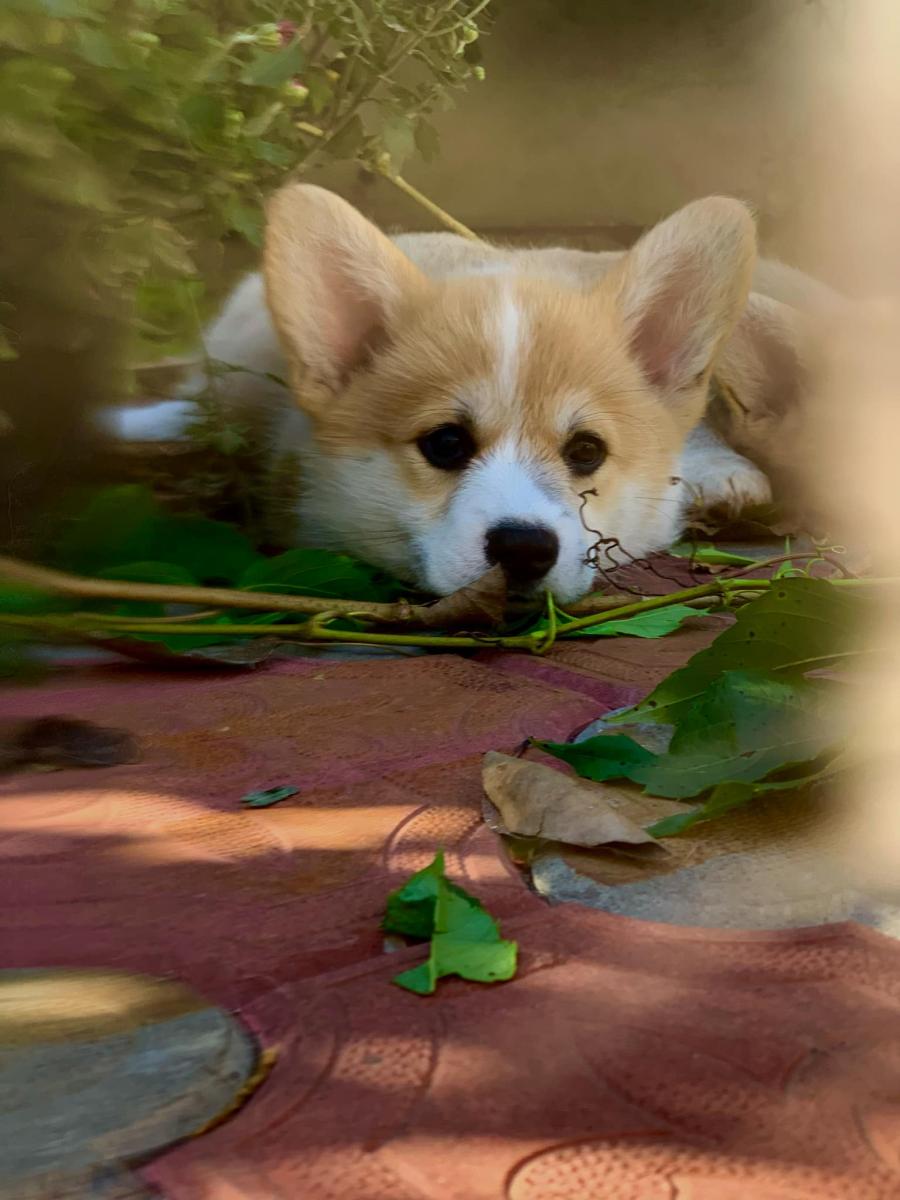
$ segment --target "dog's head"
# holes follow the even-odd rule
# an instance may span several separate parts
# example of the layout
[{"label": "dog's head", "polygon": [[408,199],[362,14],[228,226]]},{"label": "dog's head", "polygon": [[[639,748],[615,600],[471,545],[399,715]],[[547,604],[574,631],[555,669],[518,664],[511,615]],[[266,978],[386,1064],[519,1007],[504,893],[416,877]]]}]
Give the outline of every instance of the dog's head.
[{"label": "dog's head", "polygon": [[313,186],[293,185],[277,194],[270,206],[265,261],[268,301],[288,358],[298,403],[311,420],[316,451],[306,469],[304,513],[319,540],[395,571],[433,592],[449,594],[500,562],[514,592],[550,589],[564,602],[587,592],[595,579],[588,552],[601,537],[621,546],[619,561],[665,547],[676,534],[683,504],[682,487],[675,477],[683,438],[703,413],[711,364],[746,301],[755,248],[752,219],[740,202],[716,197],[694,203],[649,232],[601,283],[589,291],[513,274],[488,274],[431,282],[385,236],[340,198]]}]

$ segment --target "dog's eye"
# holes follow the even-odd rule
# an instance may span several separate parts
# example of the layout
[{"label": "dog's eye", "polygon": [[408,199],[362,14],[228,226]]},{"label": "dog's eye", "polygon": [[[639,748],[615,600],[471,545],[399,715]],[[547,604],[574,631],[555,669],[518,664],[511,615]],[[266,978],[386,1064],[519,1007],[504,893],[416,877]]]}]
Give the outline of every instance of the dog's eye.
[{"label": "dog's eye", "polygon": [[463,468],[474,455],[476,449],[474,440],[470,432],[463,425],[445,424],[421,436],[416,443],[424,458],[433,466],[442,470],[457,470]]},{"label": "dog's eye", "polygon": [[581,475],[588,475],[600,467],[607,457],[608,449],[603,439],[593,434],[585,433],[577,433],[570,438],[563,451],[563,456],[574,473]]}]

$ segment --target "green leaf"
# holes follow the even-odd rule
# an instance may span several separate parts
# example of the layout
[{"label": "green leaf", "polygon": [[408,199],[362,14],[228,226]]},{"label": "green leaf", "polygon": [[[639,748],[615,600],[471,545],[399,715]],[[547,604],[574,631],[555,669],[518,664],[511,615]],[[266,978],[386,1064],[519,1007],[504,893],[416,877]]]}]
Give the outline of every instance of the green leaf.
[{"label": "green leaf", "polygon": [[60,565],[75,571],[90,574],[111,565],[151,559],[147,552],[147,530],[158,515],[158,507],[150,490],[139,485],[121,485],[103,489],[91,495],[76,517],[69,522],[60,540],[57,554]]},{"label": "green leaf", "polygon": [[201,583],[234,585],[251,564],[259,558],[247,537],[230,525],[200,517],[182,516],[164,516],[154,523],[149,533],[151,547],[175,563],[187,567]]},{"label": "green leaf", "polygon": [[338,160],[355,157],[363,144],[365,133],[363,125],[358,115],[354,115],[340,131],[330,141],[328,145],[329,153]]},{"label": "green leaf", "polygon": [[324,549],[305,548],[288,551],[273,558],[259,558],[248,567],[238,581],[238,587],[245,590],[284,592],[352,600],[390,601],[404,593],[403,585],[387,577],[377,569],[345,556]]},{"label": "green leaf", "polygon": [[242,83],[254,86],[279,87],[290,80],[304,69],[305,56],[298,40],[281,49],[260,49],[244,69],[240,77]]},{"label": "green leaf", "polygon": [[330,80],[323,70],[317,69],[312,69],[304,75],[304,82],[309,89],[309,100],[313,114],[318,115],[323,111],[331,101],[334,94],[334,90]]},{"label": "green leaf", "polygon": [[413,124],[410,118],[404,115],[396,115],[385,120],[382,128],[381,139],[384,146],[390,156],[393,167],[399,172],[405,163],[415,150],[416,142]]},{"label": "green leaf", "polygon": [[98,576],[105,579],[158,584],[173,586],[196,586],[198,581],[195,576],[184,567],[173,563],[145,561],[107,567],[97,572]]},{"label": "green leaf", "polygon": [[546,752],[570,764],[582,777],[599,782],[621,778],[638,779],[656,762],[657,756],[627,736],[620,734],[605,734],[574,743],[561,743],[537,741],[533,744]]},{"label": "green leaf", "polygon": [[259,206],[246,204],[235,196],[231,196],[226,206],[226,214],[229,228],[244,237],[251,245],[258,246],[262,244],[263,217]]},{"label": "green leaf", "polygon": [[247,807],[256,808],[269,807],[295,795],[299,793],[300,788],[289,786],[282,786],[248,793],[241,798],[241,803]]},{"label": "green leaf", "polygon": [[580,776],[600,782],[623,778],[643,785],[648,794],[674,799],[691,798],[721,783],[753,783],[772,774],[817,759],[833,745],[833,723],[826,719],[830,693],[828,688],[805,681],[792,682],[757,672],[724,672],[680,719],[666,753],[654,754],[624,735],[602,735],[577,743],[536,743],[540,748],[573,766]]},{"label": "green leaf", "polygon": [[72,521],[60,542],[58,557],[61,564],[74,571],[89,574],[137,563],[165,563],[189,572],[194,581],[233,584],[258,556],[247,538],[230,525],[200,517],[165,515],[148,489],[133,484],[103,489],[91,497],[79,516]]},{"label": "green leaf", "polygon": [[[669,606],[617,620],[602,621],[596,625],[569,631],[565,627],[576,619],[556,607],[556,626],[559,635],[567,637],[632,636],[654,639],[665,636],[679,628],[686,619],[707,616],[711,610],[705,608],[699,609],[686,605],[674,604]],[[542,616],[530,627],[529,632],[547,634],[551,624],[546,616]]]},{"label": "green leaf", "polygon": [[434,930],[434,916],[440,882],[444,877],[444,854],[440,850],[429,865],[415,874],[403,885],[389,895],[386,905],[386,914],[381,926],[385,931],[422,939],[430,938]]},{"label": "green leaf", "polygon": [[220,135],[224,129],[226,106],[221,98],[205,92],[188,97],[181,105],[179,111],[191,137],[201,141],[207,141]]},{"label": "green leaf", "polygon": [[432,937],[428,961],[396,976],[393,982],[406,989],[423,995],[433,993],[439,978],[454,974],[473,981],[490,983],[512,978],[516,971],[517,943],[502,939],[496,923],[479,901],[445,878],[443,853],[439,852],[431,864],[417,874],[388,898],[387,911],[383,926],[385,930],[415,937]]},{"label": "green leaf", "polygon": [[676,557],[692,559],[697,562],[710,564],[738,566],[752,566],[757,560],[753,558],[732,553],[724,550],[711,543],[696,543],[682,542],[670,547],[669,554]]},{"label": "green leaf", "polygon": [[440,138],[438,132],[430,122],[420,118],[416,125],[415,132],[415,147],[426,163],[434,161],[440,153]]},{"label": "green leaf", "polygon": [[638,706],[611,719],[616,722],[650,721],[676,724],[689,707],[725,670],[776,671],[784,679],[798,679],[810,670],[831,664],[849,649],[859,645],[860,600],[827,581],[801,578],[781,581],[739,610],[735,624],[719,636],[709,648],[692,657],[685,667],[671,674]]},{"label": "green leaf", "polygon": [[759,672],[727,671],[698,699],[677,727],[667,752],[658,756],[653,764],[629,777],[643,783],[648,794],[677,799],[693,797],[720,783],[754,782],[787,767],[816,759],[832,745],[834,734],[832,722],[826,719],[830,689],[804,681],[791,682]]},{"label": "green leaf", "polygon": [[67,598],[50,594],[24,584],[14,584],[0,580],[0,613],[17,614],[51,613],[70,610],[75,606],[75,602]]},{"label": "green leaf", "polygon": [[80,53],[84,60],[95,67],[102,68],[125,69],[130,65],[129,58],[121,41],[96,28],[82,27],[78,32],[78,40]]},{"label": "green leaf", "polygon": [[[674,836],[687,830],[700,822],[716,818],[745,805],[762,791],[762,786],[744,782],[720,783],[704,804],[682,813],[675,813],[658,821],[647,827],[646,832],[652,836],[660,838]],[[792,782],[778,786],[787,788],[795,786]]]},{"label": "green leaf", "polygon": [[279,167],[287,167],[296,159],[296,153],[290,149],[263,139],[255,139],[250,142],[250,147],[255,156],[261,160]]},{"label": "green leaf", "polygon": [[687,605],[677,604],[639,614],[632,617],[606,622],[573,632],[570,636],[587,636],[591,637],[623,635],[654,639],[668,635],[678,629],[687,619],[700,617],[708,615],[710,610],[693,608]]},{"label": "green leaf", "polygon": [[800,790],[824,779],[852,768],[852,759],[844,753],[838,751],[820,768],[814,772],[763,782],[750,783],[742,782],[725,782],[718,784],[704,803],[683,813],[673,814],[655,823],[646,830],[651,836],[664,837],[677,835],[699,823],[718,818],[738,808],[759,797],[774,793]]}]

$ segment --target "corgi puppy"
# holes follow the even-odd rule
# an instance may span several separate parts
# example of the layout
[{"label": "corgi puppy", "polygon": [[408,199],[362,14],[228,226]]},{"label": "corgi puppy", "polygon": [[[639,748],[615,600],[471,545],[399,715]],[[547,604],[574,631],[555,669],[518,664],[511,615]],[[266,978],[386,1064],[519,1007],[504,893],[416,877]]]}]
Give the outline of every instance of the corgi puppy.
[{"label": "corgi puppy", "polygon": [[[734,448],[737,417],[796,385],[800,336],[791,317],[801,299],[818,303],[813,282],[773,263],[756,268],[755,227],[745,205],[719,196],[694,202],[652,229],[627,254],[505,249],[446,234],[386,236],[341,198],[316,186],[294,184],[278,192],[269,204],[263,273],[243,280],[208,333],[206,354],[240,369],[217,379],[226,416],[253,429],[267,506],[289,543],[325,547],[364,559],[433,594],[450,594],[500,564],[515,595],[550,590],[565,604],[597,585],[591,550],[601,538],[609,565],[665,549],[677,538],[692,500],[736,509],[771,498],[766,474]],[[189,398],[115,413],[113,430],[127,440],[164,440],[181,434],[195,413]],[[290,395],[271,376],[288,379]]]}]

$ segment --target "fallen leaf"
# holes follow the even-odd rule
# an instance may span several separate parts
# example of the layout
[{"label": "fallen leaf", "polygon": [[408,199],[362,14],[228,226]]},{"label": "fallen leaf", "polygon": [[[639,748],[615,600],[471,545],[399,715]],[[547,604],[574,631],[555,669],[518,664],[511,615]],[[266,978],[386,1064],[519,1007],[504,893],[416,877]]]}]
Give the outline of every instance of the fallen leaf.
[{"label": "fallen leaf", "polygon": [[679,604],[657,609],[619,620],[603,622],[597,625],[578,630],[574,636],[598,637],[603,636],[631,636],[649,639],[656,639],[667,635],[677,630],[687,619],[700,618],[709,615],[710,610],[706,608],[696,608]]},{"label": "fallen leaf", "polygon": [[[710,615],[710,608],[694,608],[688,605],[675,604],[616,620],[600,620],[602,614],[598,614],[598,624],[568,632],[567,627],[574,618],[570,614],[557,609],[556,618],[556,628],[559,636],[572,637],[632,636],[649,639],[657,639],[676,631],[687,619],[700,618]],[[550,626],[547,617],[543,615],[531,628],[530,632],[548,633]]]},{"label": "fallen leaf", "polygon": [[471,981],[488,983],[508,980],[515,974],[517,959],[517,943],[501,939],[497,924],[477,899],[445,877],[443,852],[438,852],[430,865],[416,874],[388,897],[383,927],[385,932],[420,938],[431,937],[430,953],[427,961],[396,976],[393,982],[420,995],[432,994],[440,977],[454,974]]},{"label": "fallen leaf", "polygon": [[833,714],[834,696],[830,685],[801,680],[797,683],[756,671],[724,671],[683,716],[666,751],[648,768],[631,776],[653,795],[675,799],[691,798],[719,784],[753,783],[779,771],[816,759],[833,747],[837,734]]},{"label": "fallen leaf", "polygon": [[636,845],[653,843],[657,840],[616,809],[611,801],[612,790],[593,787],[545,765],[514,758],[495,752],[488,752],[483,758],[483,784],[485,792],[500,814],[506,831],[516,835],[536,837],[587,847],[616,843]]},{"label": "fallen leaf", "polygon": [[473,583],[439,600],[422,611],[421,623],[427,628],[456,627],[467,624],[475,626],[495,626],[501,622],[505,614],[507,597],[506,579],[501,566],[495,566]]},{"label": "fallen leaf", "polygon": [[268,807],[278,803],[299,793],[299,788],[287,785],[275,787],[263,790],[248,793],[241,798],[241,803],[247,807],[256,808]]},{"label": "fallen leaf", "polygon": [[535,741],[534,745],[571,765],[581,777],[598,782],[614,779],[632,779],[640,782],[643,776],[657,761],[658,755],[625,734],[617,733],[605,733],[582,741],[561,743]]}]

